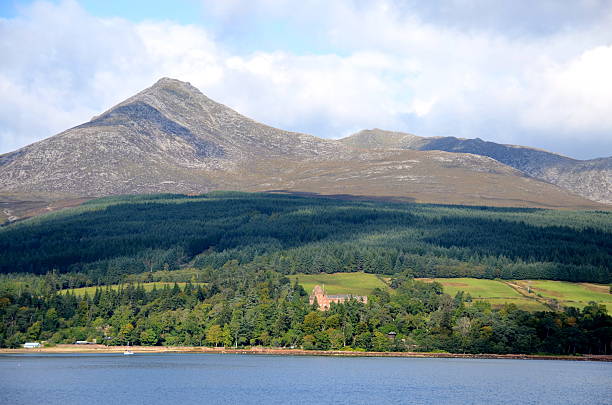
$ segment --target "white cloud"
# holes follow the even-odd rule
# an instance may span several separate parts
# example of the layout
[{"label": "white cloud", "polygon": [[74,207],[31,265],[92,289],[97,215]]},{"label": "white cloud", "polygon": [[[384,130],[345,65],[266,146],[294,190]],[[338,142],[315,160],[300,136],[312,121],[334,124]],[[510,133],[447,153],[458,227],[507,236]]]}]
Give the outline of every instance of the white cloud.
[{"label": "white cloud", "polygon": [[[267,22],[267,17],[292,21],[303,36],[320,38],[339,52],[297,53],[289,49],[273,51],[252,50],[237,52],[217,36],[217,27],[183,25],[167,21],[132,22],[120,19],[102,19],[91,16],[71,0],[56,4],[35,3],[17,18],[0,22],[0,152],[11,150],[80,123],[165,76],[189,81],[210,97],[267,124],[333,138],[372,126],[429,135],[456,135],[538,146],[564,152],[564,146],[556,141],[560,132],[569,146],[574,138],[597,146],[583,156],[601,154],[601,145],[612,146],[612,79],[612,22],[608,7],[593,24],[567,24],[544,35],[504,35],[503,29],[491,30],[491,25],[467,29],[458,24],[438,24],[428,15],[390,1],[371,2],[306,0],[298,3],[279,0],[207,2],[204,8],[221,22],[228,22],[224,30],[243,23],[251,28]],[[591,16],[593,8],[587,6],[581,16]],[[538,139],[527,138],[525,134],[536,134]]]},{"label": "white cloud", "polygon": [[525,111],[522,117],[526,126],[532,127],[542,130],[559,130],[562,135],[571,137],[571,133],[580,131],[598,133],[609,131],[612,138],[612,69],[612,46],[601,46],[586,51],[579,56],[564,64],[553,66],[542,74],[539,90],[539,94],[530,104],[530,108]]},{"label": "white cloud", "polygon": [[3,56],[0,62],[0,130],[10,138],[2,137],[0,147],[4,151],[32,142],[82,122],[149,82],[149,78],[139,79],[147,68],[139,65],[142,55],[139,37],[134,34],[132,25],[122,20],[101,20],[91,17],[73,2],[68,1],[57,6],[47,3],[34,3],[23,16],[9,20],[0,20],[0,51]]},{"label": "white cloud", "polygon": [[402,72],[396,67],[399,63],[389,56],[372,53],[357,53],[344,58],[333,55],[321,55],[299,56],[279,52],[275,53],[260,53],[247,57],[231,57],[226,61],[225,82],[211,88],[212,92],[224,93],[230,85],[230,94],[243,95],[236,98],[228,97],[228,102],[242,112],[266,122],[287,127],[295,127],[296,123],[320,121],[326,123],[327,135],[340,135],[344,128],[357,125],[400,125],[401,121],[395,117],[396,113],[402,112],[401,97],[395,93],[401,89]]}]

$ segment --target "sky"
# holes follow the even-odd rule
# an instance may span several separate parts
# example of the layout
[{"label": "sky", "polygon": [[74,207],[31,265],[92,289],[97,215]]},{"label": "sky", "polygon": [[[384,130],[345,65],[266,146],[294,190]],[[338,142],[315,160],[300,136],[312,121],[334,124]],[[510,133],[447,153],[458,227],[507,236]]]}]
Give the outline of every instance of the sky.
[{"label": "sky", "polygon": [[48,137],[86,121],[166,76],[190,82],[208,96],[255,120],[280,128],[336,139],[364,129],[378,128],[429,136],[454,136],[536,147],[581,159],[612,156],[612,0],[432,0],[427,2],[414,0],[177,0],[173,1],[133,0],[72,0],[34,1],[0,0],[0,153],[8,152]]}]

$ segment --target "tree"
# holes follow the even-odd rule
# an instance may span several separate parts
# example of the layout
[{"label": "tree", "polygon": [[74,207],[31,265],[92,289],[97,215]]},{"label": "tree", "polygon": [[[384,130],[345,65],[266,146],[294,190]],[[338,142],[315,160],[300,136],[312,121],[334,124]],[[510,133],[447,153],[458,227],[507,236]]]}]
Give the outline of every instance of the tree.
[{"label": "tree", "polygon": [[159,341],[159,337],[157,333],[152,329],[151,330],[150,328],[145,330],[140,333],[140,343],[147,346],[152,346],[157,345]]},{"label": "tree", "polygon": [[309,335],[305,335],[302,340],[303,345],[303,349],[308,350],[314,350],[316,347],[316,343],[315,345],[316,337],[310,334]]},{"label": "tree", "polygon": [[27,330],[27,339],[30,340],[38,340],[40,336],[42,328],[42,323],[39,321],[35,321]]},{"label": "tree", "polygon": [[343,348],[345,344],[344,334],[339,330],[337,329],[328,329],[326,332],[329,338],[331,349],[338,350]]},{"label": "tree", "polygon": [[243,325],[243,313],[239,310],[233,310],[231,320],[229,324],[229,328],[230,328],[233,340],[233,344],[236,348],[239,343],[239,339]]},{"label": "tree", "polygon": [[303,325],[303,329],[305,333],[309,335],[313,335],[321,330],[322,320],[321,315],[319,311],[313,311],[309,313],[304,317]]},{"label": "tree", "polygon": [[222,342],[225,347],[231,347],[232,345],[232,336],[231,329],[229,324],[225,324],[223,328],[222,337]]},{"label": "tree", "polygon": [[371,348],[371,340],[372,336],[371,333],[367,332],[363,332],[355,336],[355,340],[354,345],[358,348],[360,348],[368,350]]},{"label": "tree", "polygon": [[209,327],[206,332],[206,339],[209,343],[214,344],[215,348],[216,347],[221,343],[223,342],[224,338],[223,333],[223,329],[218,325],[216,324]]},{"label": "tree", "polygon": [[469,341],[469,337],[473,323],[473,321],[468,317],[465,316],[458,319],[455,326],[453,328],[454,331],[458,333],[461,344],[462,351],[465,353],[466,347]]},{"label": "tree", "polygon": [[56,308],[49,308],[45,314],[44,320],[43,323],[43,329],[45,330],[52,331],[56,329],[59,325],[59,319]]},{"label": "tree", "polygon": [[118,343],[123,344],[128,343],[134,341],[132,334],[134,330],[134,326],[130,323],[125,323],[121,328],[117,337]]},{"label": "tree", "polygon": [[376,351],[385,352],[383,351],[388,351],[390,346],[389,338],[384,334],[378,331],[375,331],[374,333],[371,341],[373,350]]}]

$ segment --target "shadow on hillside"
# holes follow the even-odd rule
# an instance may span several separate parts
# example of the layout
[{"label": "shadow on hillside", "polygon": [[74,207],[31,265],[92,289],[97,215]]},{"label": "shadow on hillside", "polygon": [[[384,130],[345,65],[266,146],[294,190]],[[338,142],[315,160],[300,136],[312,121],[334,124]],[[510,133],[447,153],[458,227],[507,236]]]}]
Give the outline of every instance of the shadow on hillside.
[{"label": "shadow on hillside", "polygon": [[368,196],[348,194],[324,194],[313,192],[306,192],[286,190],[279,189],[281,190],[267,190],[266,193],[278,194],[282,194],[300,197],[327,198],[348,201],[378,201],[385,202],[408,203],[415,203],[415,198],[398,196]]}]

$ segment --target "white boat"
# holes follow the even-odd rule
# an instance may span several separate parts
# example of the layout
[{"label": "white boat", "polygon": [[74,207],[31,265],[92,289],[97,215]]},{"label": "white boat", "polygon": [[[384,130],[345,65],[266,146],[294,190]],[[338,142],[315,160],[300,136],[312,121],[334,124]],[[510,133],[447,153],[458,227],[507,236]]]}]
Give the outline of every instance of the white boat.
[{"label": "white boat", "polygon": [[122,353],[125,355],[134,355],[134,352],[131,351],[129,347],[130,347],[130,343],[128,341],[128,348]]}]

